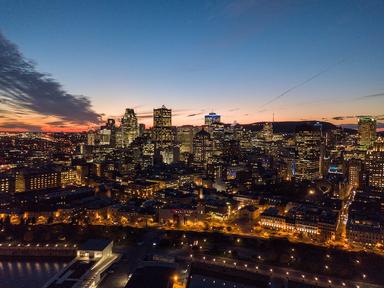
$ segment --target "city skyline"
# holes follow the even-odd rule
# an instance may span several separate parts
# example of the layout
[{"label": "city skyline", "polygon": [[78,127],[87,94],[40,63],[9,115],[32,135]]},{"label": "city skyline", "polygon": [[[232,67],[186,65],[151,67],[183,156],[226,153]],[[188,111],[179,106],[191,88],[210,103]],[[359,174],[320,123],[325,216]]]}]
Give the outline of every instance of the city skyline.
[{"label": "city skyline", "polygon": [[184,124],[203,125],[205,113],[217,112],[225,123],[237,122],[243,124],[272,120],[274,114],[276,121],[318,120],[337,124],[357,124],[357,115],[377,116],[379,130],[383,128],[382,106],[384,97],[383,83],[384,57],[382,48],[384,43],[382,10],[384,4],[379,1],[356,1],[352,6],[343,1],[328,3],[317,1],[307,3],[248,1],[156,2],[116,2],[109,6],[105,0],[97,3],[51,2],[3,1],[4,15],[0,21],[2,53],[12,51],[19,55],[21,62],[31,59],[35,64],[32,71],[49,75],[61,88],[58,99],[49,94],[43,97],[37,92],[26,100],[22,97],[14,98],[4,97],[4,87],[0,88],[2,117],[0,123],[0,130],[76,131],[96,127],[108,118],[121,119],[125,108],[134,108],[140,122],[152,127],[152,109],[165,105],[173,110],[173,124],[178,126]]}]

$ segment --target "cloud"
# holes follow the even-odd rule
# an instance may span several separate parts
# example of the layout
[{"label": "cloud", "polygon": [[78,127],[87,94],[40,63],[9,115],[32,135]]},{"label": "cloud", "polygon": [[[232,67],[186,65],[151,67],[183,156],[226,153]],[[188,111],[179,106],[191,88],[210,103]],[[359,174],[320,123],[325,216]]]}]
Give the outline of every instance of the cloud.
[{"label": "cloud", "polygon": [[193,114],[189,114],[185,117],[192,117],[197,116],[203,114],[201,113],[191,113]]},{"label": "cloud", "polygon": [[148,113],[150,114],[141,113],[143,114],[137,114],[137,118],[140,119],[148,119],[153,118],[153,113]]},{"label": "cloud", "polygon": [[284,91],[284,92],[279,95],[274,97],[270,100],[262,105],[260,108],[264,108],[265,106],[269,105],[278,100],[287,94],[303,86],[317,78],[333,69],[335,67],[339,65],[340,65],[346,61],[346,59],[342,58],[344,59],[341,59],[335,63],[329,66],[317,73],[308,78],[301,82]]},{"label": "cloud", "polygon": [[375,94],[366,95],[358,97],[356,98],[358,99],[362,99],[373,98],[384,97],[384,93],[377,93]]},{"label": "cloud", "polygon": [[347,119],[352,119],[357,117],[355,116],[335,116],[330,119],[334,120],[339,121]]},{"label": "cloud", "polygon": [[0,31],[0,103],[11,111],[25,112],[26,111],[44,116],[53,116],[73,124],[84,125],[92,123],[96,124],[100,122],[100,115],[93,111],[90,100],[84,96],[79,96],[68,94],[58,81],[52,78],[49,74],[38,72],[35,67],[35,64],[25,58],[19,50],[18,47],[6,39]]},{"label": "cloud", "polygon": [[57,120],[59,121],[52,121],[47,123],[47,124],[58,127],[66,127],[68,126],[68,122],[61,120]]},{"label": "cloud", "polygon": [[[350,119],[357,119],[362,117],[366,117],[368,115],[348,115],[344,116],[335,116],[329,119],[339,121]],[[384,115],[375,115],[371,117],[375,118],[377,120],[382,120],[384,116]]]},{"label": "cloud", "polygon": [[0,126],[1,129],[5,129],[20,130],[26,130],[31,131],[38,132],[42,131],[42,127],[38,125],[35,125],[22,122],[14,121],[13,122],[9,122],[1,123]]},{"label": "cloud", "polygon": [[186,117],[192,117],[204,114],[205,110],[201,110],[201,111],[188,114]]}]

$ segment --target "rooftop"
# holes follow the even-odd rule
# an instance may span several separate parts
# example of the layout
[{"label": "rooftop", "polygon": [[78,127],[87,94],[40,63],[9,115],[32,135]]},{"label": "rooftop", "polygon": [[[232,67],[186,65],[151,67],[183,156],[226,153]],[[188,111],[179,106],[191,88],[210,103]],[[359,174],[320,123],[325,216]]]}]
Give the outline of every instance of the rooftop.
[{"label": "rooftop", "polygon": [[85,242],[86,243],[81,244],[79,250],[88,250],[101,251],[105,249],[111,242],[112,241],[108,239],[104,239],[100,238],[101,239],[90,239]]}]

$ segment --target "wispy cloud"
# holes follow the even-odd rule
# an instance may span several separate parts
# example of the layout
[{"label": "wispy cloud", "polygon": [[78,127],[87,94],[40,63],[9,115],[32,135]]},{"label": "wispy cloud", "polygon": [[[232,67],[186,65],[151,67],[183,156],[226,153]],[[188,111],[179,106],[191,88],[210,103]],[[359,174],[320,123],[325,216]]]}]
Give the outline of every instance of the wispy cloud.
[{"label": "wispy cloud", "polygon": [[286,95],[295,90],[305,85],[331,70],[337,66],[338,66],[345,62],[347,60],[344,58],[338,61],[315,74],[301,82],[284,91],[284,92],[274,97],[259,107],[263,108],[275,102]]},{"label": "wispy cloud", "polygon": [[[343,116],[335,116],[329,119],[332,120],[341,121],[351,119],[357,119],[361,117],[368,116],[366,115],[347,115]],[[380,120],[384,119],[384,115],[373,115],[372,117],[376,119],[376,120]]]},{"label": "wispy cloud", "polygon": [[[2,105],[9,111],[13,111],[21,113],[33,113],[36,115],[57,117],[58,119],[79,125],[86,125],[99,123],[100,119],[100,115],[93,110],[89,99],[84,96],[78,96],[68,93],[57,80],[53,79],[49,74],[38,72],[36,69],[35,64],[25,58],[19,50],[18,47],[5,38],[0,31],[0,100]],[[5,126],[12,126],[11,123],[6,123]],[[21,123],[14,123],[19,125]]]},{"label": "wispy cloud", "polygon": [[194,112],[187,115],[186,117],[193,117],[198,116],[204,114],[205,110],[202,110],[198,112]]},{"label": "wispy cloud", "polygon": [[375,98],[384,97],[384,93],[375,93],[377,94],[373,94],[361,96],[356,98],[357,99],[362,99]]}]

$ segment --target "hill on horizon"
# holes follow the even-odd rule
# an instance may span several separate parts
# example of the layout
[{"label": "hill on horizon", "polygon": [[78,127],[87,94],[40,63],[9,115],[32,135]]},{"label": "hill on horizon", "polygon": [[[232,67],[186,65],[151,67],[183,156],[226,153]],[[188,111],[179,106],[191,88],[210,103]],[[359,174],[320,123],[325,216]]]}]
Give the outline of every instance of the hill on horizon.
[{"label": "hill on horizon", "polygon": [[[285,133],[290,134],[295,132],[296,127],[306,124],[308,125],[321,124],[324,132],[337,129],[340,126],[337,126],[331,123],[323,121],[318,121],[312,120],[314,121],[281,121],[273,122],[273,132],[276,133]],[[260,131],[265,123],[269,123],[266,121],[262,122],[258,122],[250,124],[244,125],[243,126],[253,131]],[[349,130],[351,129],[346,129]]]}]

